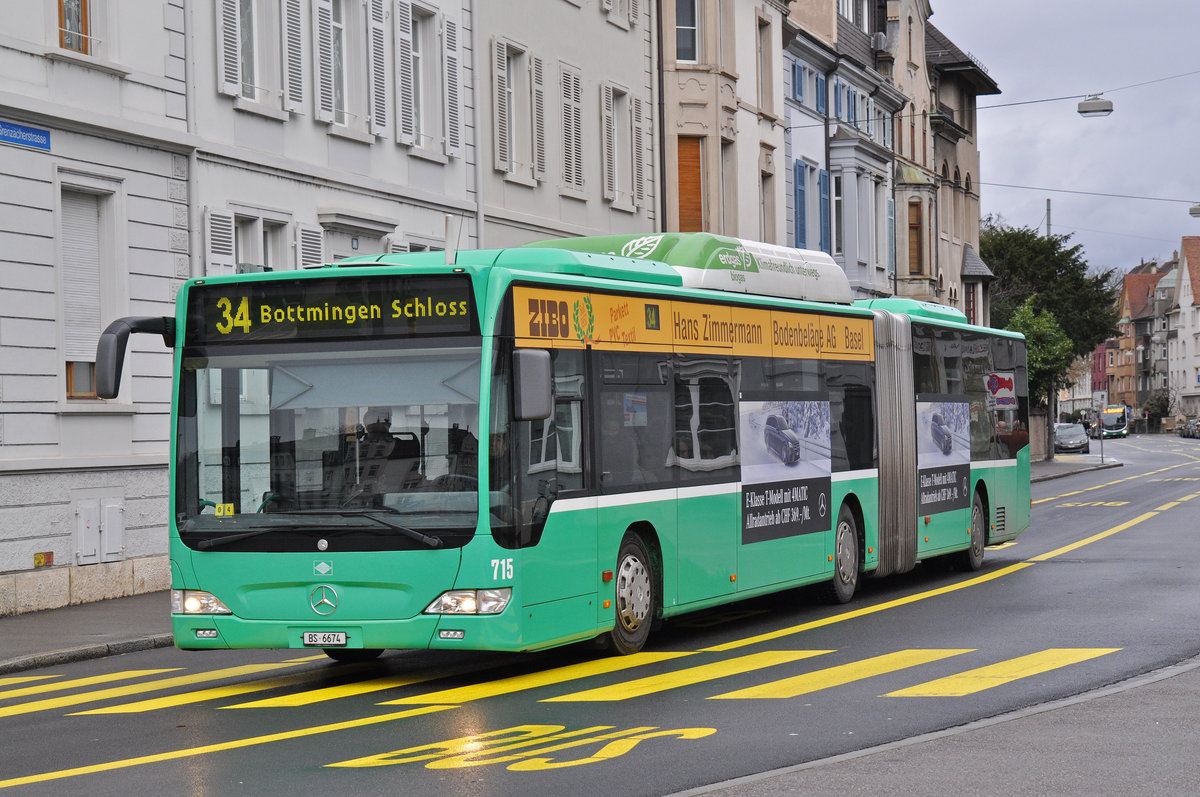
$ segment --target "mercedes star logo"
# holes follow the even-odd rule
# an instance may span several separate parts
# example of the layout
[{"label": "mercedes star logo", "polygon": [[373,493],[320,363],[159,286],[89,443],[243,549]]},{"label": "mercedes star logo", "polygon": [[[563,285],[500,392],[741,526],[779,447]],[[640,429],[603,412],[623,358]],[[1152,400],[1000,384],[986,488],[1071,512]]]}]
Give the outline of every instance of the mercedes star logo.
[{"label": "mercedes star logo", "polygon": [[310,596],[310,604],[314,612],[322,616],[331,614],[336,610],[338,603],[338,596],[336,591],[333,587],[326,585],[320,585],[313,590]]}]

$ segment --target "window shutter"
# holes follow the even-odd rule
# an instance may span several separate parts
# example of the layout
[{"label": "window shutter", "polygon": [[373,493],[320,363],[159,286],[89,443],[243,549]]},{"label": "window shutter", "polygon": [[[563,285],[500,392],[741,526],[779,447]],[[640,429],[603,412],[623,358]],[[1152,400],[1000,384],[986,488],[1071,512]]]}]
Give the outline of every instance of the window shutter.
[{"label": "window shutter", "polygon": [[796,161],[794,165],[794,219],[795,223],[794,238],[794,244],[796,248],[807,248],[807,212],[806,181],[807,168],[801,161]]},{"label": "window shutter", "polygon": [[313,0],[313,37],[316,93],[314,99],[315,117],[318,121],[333,122],[335,113],[335,95],[333,65],[332,0]]},{"label": "window shutter", "polygon": [[565,185],[578,189],[583,189],[582,118],[582,83],[580,74],[563,65],[561,78],[563,134],[563,180]]},{"label": "window shutter", "polygon": [[640,18],[640,5],[639,0],[629,0],[629,23],[632,27],[638,25]]},{"label": "window shutter", "polygon": [[412,15],[412,4],[404,0],[398,0],[395,7],[394,26],[396,44],[397,78],[397,122],[396,141],[401,144],[412,145],[416,142],[416,130],[415,91],[413,66]]},{"label": "window shutter", "polygon": [[65,190],[62,194],[62,294],[64,355],[67,362],[94,362],[100,331],[100,267],[98,246],[99,238],[99,202],[95,195]]},{"label": "window shutter", "polygon": [[542,58],[534,56],[530,58],[531,64],[532,105],[532,125],[534,133],[533,172],[533,178],[540,181],[545,179],[546,173],[546,130],[545,107],[544,62]]},{"label": "window shutter", "polygon": [[445,133],[445,154],[449,157],[461,157],[463,153],[460,91],[461,81],[460,70],[459,27],[457,22],[448,18],[443,20],[443,36],[444,58],[443,68],[444,90],[443,97],[445,105],[444,127]]},{"label": "window shutter", "polygon": [[493,100],[494,150],[495,169],[507,173],[510,167],[509,116],[510,110],[508,106],[507,68],[508,54],[507,45],[502,40],[492,40],[493,82],[494,92]]},{"label": "window shutter", "polygon": [[301,0],[283,0],[281,7],[282,17],[283,55],[282,73],[283,81],[283,109],[292,112],[302,112],[304,102],[304,92],[303,45]]},{"label": "window shutter", "polygon": [[818,113],[825,114],[827,111],[827,80],[824,74],[816,74],[816,109]]},{"label": "window shutter", "polygon": [[238,0],[218,0],[215,6],[217,30],[217,59],[218,73],[217,77],[218,91],[222,94],[236,97],[241,95],[240,52],[240,29],[238,9]]},{"label": "window shutter", "polygon": [[234,213],[214,208],[205,208],[205,275],[233,274],[236,269],[235,231]]},{"label": "window shutter", "polygon": [[370,133],[374,135],[384,135],[387,130],[387,74],[384,0],[368,0],[366,5],[367,17],[368,84],[369,126]]},{"label": "window shutter", "polygon": [[611,85],[605,84],[601,86],[602,98],[602,139],[603,195],[604,199],[612,201],[616,199],[615,127],[615,112],[613,90]]},{"label": "window shutter", "polygon": [[640,208],[645,204],[645,174],[644,127],[645,123],[644,104],[641,98],[632,98],[632,132],[634,200],[635,205]]},{"label": "window shutter", "polygon": [[325,263],[324,238],[324,230],[321,226],[296,224],[296,251],[298,268],[314,265],[319,265]]}]

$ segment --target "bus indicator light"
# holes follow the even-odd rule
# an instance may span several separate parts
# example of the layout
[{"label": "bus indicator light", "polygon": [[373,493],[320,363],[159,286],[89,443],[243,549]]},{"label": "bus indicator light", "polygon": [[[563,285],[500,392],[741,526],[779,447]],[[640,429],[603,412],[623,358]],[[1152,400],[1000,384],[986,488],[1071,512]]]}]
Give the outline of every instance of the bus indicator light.
[{"label": "bus indicator light", "polygon": [[614,574],[612,570],[605,570],[602,574],[602,581],[605,583],[611,582],[614,578]]}]

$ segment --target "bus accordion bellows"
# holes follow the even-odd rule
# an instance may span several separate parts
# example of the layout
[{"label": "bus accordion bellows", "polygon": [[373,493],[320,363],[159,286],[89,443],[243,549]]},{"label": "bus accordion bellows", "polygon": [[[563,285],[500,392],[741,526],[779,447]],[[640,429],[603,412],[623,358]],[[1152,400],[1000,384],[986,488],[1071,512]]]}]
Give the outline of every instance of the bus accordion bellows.
[{"label": "bus accordion bellows", "polygon": [[315,648],[338,660],[364,659],[393,648],[535,650],[600,637],[619,654],[639,651],[656,621],[732,601],[814,583],[830,601],[850,601],[861,576],[903,573],[920,561],[942,556],[968,571],[981,567],[985,545],[1015,538],[1030,522],[1026,346],[1020,334],[974,326],[956,309],[900,298],[853,302],[848,279],[828,255],[702,233],[559,239],[499,250],[398,254],[361,257],[314,269],[194,278],[180,289],[176,318],[127,318],[111,323],[97,346],[97,393],[116,396],[128,334],[158,333],[175,349],[169,540],[174,640],[180,649]]}]

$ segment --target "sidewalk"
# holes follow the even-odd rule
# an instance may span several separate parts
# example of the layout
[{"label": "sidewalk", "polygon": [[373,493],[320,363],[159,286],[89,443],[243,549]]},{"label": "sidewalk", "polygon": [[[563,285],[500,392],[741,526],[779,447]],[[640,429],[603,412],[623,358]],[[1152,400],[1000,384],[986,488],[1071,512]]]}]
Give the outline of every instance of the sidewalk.
[{"label": "sidewalk", "polygon": [[[1110,793],[1170,795],[1193,795],[1200,778],[1196,716],[1200,703],[1200,657],[1116,685],[1062,700],[864,751],[692,790],[680,794],[731,797],[780,797],[799,793],[877,795],[881,788],[900,794],[1047,794],[1091,796]],[[0,618],[0,676],[70,662],[171,645],[168,594],[162,592]],[[1103,464],[1097,455],[1060,455],[1051,462],[1033,463],[1033,482],[1121,465],[1109,456]]]}]

